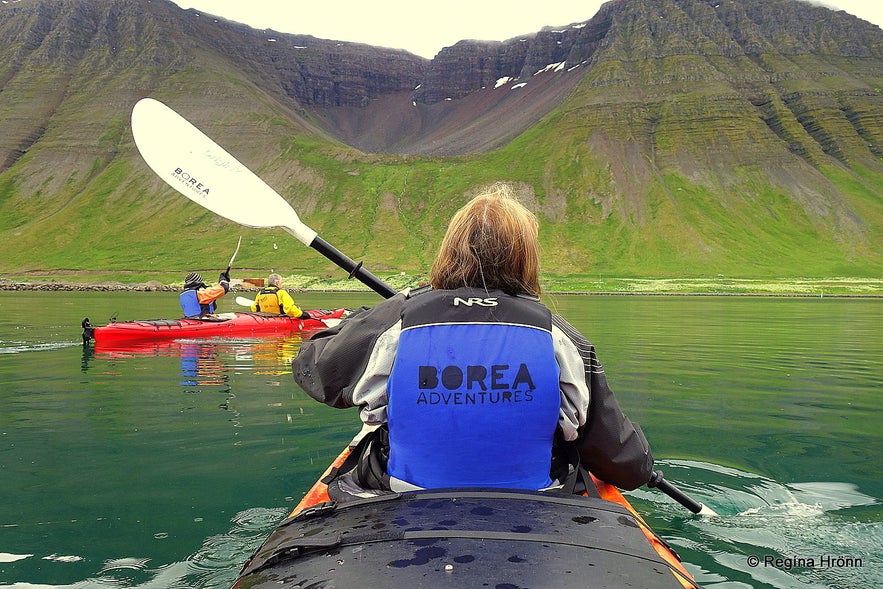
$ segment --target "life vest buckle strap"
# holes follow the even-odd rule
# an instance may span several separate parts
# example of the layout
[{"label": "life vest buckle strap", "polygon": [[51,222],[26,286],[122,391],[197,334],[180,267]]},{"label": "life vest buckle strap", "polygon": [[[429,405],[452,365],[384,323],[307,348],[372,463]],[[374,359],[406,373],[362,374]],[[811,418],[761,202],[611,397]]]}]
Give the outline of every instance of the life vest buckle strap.
[{"label": "life vest buckle strap", "polygon": [[296,517],[291,519],[291,521],[298,520],[309,519],[321,516],[333,511],[337,508],[337,503],[333,501],[329,501],[327,502],[323,502],[302,511]]}]

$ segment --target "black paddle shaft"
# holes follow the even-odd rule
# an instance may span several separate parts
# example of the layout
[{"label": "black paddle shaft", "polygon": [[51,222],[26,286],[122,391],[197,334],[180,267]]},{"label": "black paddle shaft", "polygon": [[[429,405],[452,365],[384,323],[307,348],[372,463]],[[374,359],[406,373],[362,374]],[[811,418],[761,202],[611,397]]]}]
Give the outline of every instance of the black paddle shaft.
[{"label": "black paddle shaft", "polygon": [[675,486],[664,479],[662,471],[653,471],[650,481],[649,479],[647,486],[653,488],[657,488],[693,513],[698,514],[704,506],[690,497]]},{"label": "black paddle shaft", "polygon": [[361,262],[357,263],[320,237],[316,236],[310,245],[314,249],[349,273],[351,279],[354,277],[385,298],[390,298],[398,292],[363,267]]}]

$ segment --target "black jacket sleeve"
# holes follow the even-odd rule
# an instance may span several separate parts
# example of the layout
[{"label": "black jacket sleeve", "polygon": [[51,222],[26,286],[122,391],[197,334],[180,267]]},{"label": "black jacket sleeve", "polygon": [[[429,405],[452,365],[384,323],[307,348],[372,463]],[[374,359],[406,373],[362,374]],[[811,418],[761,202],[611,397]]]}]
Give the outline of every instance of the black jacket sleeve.
[{"label": "black jacket sleeve", "polygon": [[586,380],[590,393],[590,404],[586,423],[579,431],[575,444],[579,454],[581,464],[600,479],[623,489],[630,490],[645,484],[651,478],[654,462],[649,445],[639,425],[633,424],[622,411],[612,391],[609,387],[602,366],[595,353],[594,346],[562,317],[555,315],[553,321],[577,346],[583,359]]},{"label": "black jacket sleeve", "polygon": [[400,319],[405,296],[400,294],[384,301],[372,309],[360,309],[334,327],[317,333],[309,340],[303,343],[297,356],[292,362],[294,380],[313,398],[335,408],[353,407],[353,390],[364,372],[378,337]]}]

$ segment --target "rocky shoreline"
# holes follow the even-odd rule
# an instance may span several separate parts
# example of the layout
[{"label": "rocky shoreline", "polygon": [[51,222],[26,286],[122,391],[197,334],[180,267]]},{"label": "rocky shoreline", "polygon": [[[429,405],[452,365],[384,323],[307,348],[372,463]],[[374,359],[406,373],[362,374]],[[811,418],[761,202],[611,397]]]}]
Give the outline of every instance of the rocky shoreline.
[{"label": "rocky shoreline", "polygon": [[[181,292],[182,284],[167,284],[153,280],[143,283],[123,283],[116,281],[108,281],[89,283],[51,280],[19,281],[0,278],[0,291],[47,291],[70,292]],[[827,297],[864,298],[883,298],[883,294],[878,289],[867,292],[799,292],[795,290],[786,290],[779,292],[765,291],[738,291],[726,292],[718,290],[682,290],[674,289],[661,291],[657,290],[566,290],[545,291],[547,294],[614,295],[679,296],[733,296],[823,298]],[[338,288],[340,285],[325,284],[293,289],[298,292],[371,292],[367,289]],[[244,293],[260,291],[260,287],[244,280],[232,279],[231,291]]]},{"label": "rocky shoreline", "polygon": [[[137,283],[129,284],[113,281],[90,283],[82,283],[63,281],[16,281],[5,279],[0,279],[0,291],[51,291],[84,292],[96,291],[107,292],[178,292],[182,289],[180,284],[167,284],[157,281],[149,281],[145,283]],[[240,281],[235,281],[233,286],[237,292],[246,292],[259,290],[254,285]]]}]

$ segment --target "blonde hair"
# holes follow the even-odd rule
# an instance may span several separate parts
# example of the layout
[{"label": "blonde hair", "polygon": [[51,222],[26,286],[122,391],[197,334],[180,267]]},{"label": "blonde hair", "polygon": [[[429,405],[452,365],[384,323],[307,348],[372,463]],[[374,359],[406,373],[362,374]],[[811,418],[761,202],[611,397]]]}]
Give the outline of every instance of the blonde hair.
[{"label": "blonde hair", "polygon": [[487,290],[498,289],[513,295],[521,293],[539,296],[539,267],[538,223],[535,215],[515,199],[508,184],[496,184],[485,192],[475,197],[459,210],[451,220],[430,273],[430,282],[435,289],[453,289],[461,287],[475,287]]}]

